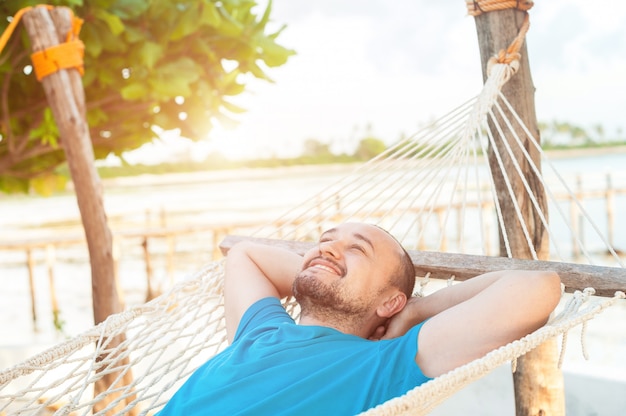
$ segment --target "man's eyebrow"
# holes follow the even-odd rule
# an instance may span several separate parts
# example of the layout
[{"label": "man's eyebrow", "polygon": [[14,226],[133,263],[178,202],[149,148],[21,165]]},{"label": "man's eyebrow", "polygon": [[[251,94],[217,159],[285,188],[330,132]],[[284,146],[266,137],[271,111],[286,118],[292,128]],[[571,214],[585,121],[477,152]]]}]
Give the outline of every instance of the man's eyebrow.
[{"label": "man's eyebrow", "polygon": [[354,237],[358,239],[363,241],[368,244],[373,252],[375,252],[374,244],[373,244],[371,240],[362,234],[358,233],[354,233]]},{"label": "man's eyebrow", "polygon": [[334,233],[336,232],[336,228],[333,228],[329,229],[325,231],[320,235],[320,239],[325,236],[325,235]]}]

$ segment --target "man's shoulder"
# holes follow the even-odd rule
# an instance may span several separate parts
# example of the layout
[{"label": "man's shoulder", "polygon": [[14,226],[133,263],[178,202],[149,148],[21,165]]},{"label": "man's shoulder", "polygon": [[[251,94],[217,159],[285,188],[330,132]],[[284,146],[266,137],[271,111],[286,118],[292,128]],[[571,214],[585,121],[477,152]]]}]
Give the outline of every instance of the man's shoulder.
[{"label": "man's shoulder", "polygon": [[295,323],[292,317],[286,312],[279,299],[275,297],[264,297],[254,302],[244,313],[238,327],[234,340],[236,340],[246,333],[264,324],[283,323]]}]

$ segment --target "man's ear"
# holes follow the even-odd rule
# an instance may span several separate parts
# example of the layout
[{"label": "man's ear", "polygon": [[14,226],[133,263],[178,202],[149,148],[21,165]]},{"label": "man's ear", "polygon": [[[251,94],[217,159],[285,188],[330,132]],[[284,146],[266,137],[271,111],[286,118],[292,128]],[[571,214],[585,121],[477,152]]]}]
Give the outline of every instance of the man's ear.
[{"label": "man's ear", "polygon": [[407,298],[405,294],[399,291],[396,291],[382,304],[378,307],[376,311],[379,316],[385,318],[389,318],[399,312],[403,309],[407,302]]}]

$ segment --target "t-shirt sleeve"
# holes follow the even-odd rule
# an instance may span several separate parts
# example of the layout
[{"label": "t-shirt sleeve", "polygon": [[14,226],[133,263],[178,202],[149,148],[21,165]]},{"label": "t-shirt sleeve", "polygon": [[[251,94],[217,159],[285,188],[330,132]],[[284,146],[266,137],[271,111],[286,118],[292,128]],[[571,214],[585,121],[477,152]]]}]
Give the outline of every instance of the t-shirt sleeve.
[{"label": "t-shirt sleeve", "polygon": [[272,297],[267,297],[259,300],[250,306],[243,315],[236,332],[233,343],[251,331],[262,325],[268,325],[283,323],[295,323],[293,319],[285,310],[278,298]]},{"label": "t-shirt sleeve", "polygon": [[386,380],[393,380],[391,383],[405,384],[408,389],[432,379],[426,376],[415,362],[415,358],[418,351],[418,339],[423,322],[408,330],[403,336],[387,341],[380,341],[381,355],[390,365],[385,367],[385,371],[388,371]]}]

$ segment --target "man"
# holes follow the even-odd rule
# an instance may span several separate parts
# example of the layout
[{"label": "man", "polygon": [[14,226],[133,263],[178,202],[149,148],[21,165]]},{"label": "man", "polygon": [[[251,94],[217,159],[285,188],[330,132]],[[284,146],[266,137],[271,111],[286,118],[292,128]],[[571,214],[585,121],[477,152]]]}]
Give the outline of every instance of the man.
[{"label": "man", "polygon": [[[505,271],[485,274],[441,290],[423,298],[411,297],[415,277],[410,257],[394,237],[376,226],[358,223],[346,223],[323,233],[317,245],[302,257],[284,249],[245,242],[232,247],[227,258],[224,294],[226,326],[230,346],[197,370],[164,408],[162,414],[259,415],[349,415],[356,414],[403,394],[412,388],[527,334],[544,324],[560,298],[560,278],[553,272]],[[293,294],[301,307],[300,323],[296,324],[285,312],[278,300]]]}]

